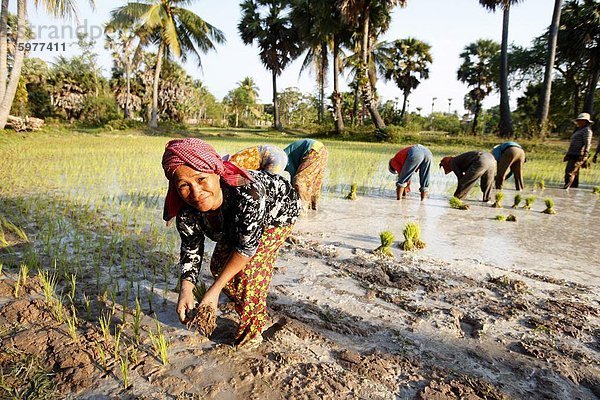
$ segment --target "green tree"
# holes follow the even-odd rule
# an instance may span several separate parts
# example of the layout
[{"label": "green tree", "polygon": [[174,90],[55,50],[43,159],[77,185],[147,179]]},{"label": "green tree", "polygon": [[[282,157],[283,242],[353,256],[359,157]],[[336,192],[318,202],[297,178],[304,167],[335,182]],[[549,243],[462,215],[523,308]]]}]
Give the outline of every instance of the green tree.
[{"label": "green tree", "polygon": [[412,90],[418,87],[422,80],[429,78],[429,66],[432,62],[432,58],[430,52],[431,46],[426,43],[414,38],[407,38],[394,41],[386,45],[383,50],[384,56],[383,66],[385,79],[394,81],[403,94],[403,103],[400,116],[400,120],[404,117],[408,97]]},{"label": "green tree", "polygon": [[491,93],[496,85],[497,79],[497,57],[500,50],[500,46],[496,41],[480,39],[466,46],[460,56],[462,63],[457,72],[457,79],[472,88],[468,93],[465,100],[465,108],[469,109],[474,114],[472,129],[472,133],[476,134],[478,119],[481,109],[481,103],[486,96]]},{"label": "green tree", "polygon": [[547,50],[547,58],[545,67],[543,87],[543,92],[540,99],[539,110],[539,125],[540,135],[543,139],[547,133],[548,127],[548,118],[550,103],[552,82],[557,42],[561,13],[562,0],[555,0],[553,12],[552,21],[549,28]]},{"label": "green tree", "polygon": [[479,0],[480,4],[487,9],[494,11],[501,8],[503,11],[503,22],[500,61],[499,65],[500,71],[499,81],[500,85],[500,117],[499,134],[503,137],[509,137],[513,135],[514,128],[513,127],[510,109],[508,87],[508,36],[510,7],[523,0]]},{"label": "green tree", "polygon": [[214,49],[214,43],[224,43],[225,39],[223,33],[196,14],[183,7],[190,4],[191,0],[146,0],[142,2],[131,2],[112,11],[110,25],[118,29],[123,29],[133,26],[139,26],[140,30],[135,32],[142,32],[144,36],[149,35],[150,42],[158,47],[154,69],[151,116],[149,126],[154,129],[158,125],[159,101],[158,96],[161,71],[163,60],[171,56],[186,61],[188,54],[193,54],[197,59],[201,68],[201,60],[200,53],[205,53]]},{"label": "green tree", "polygon": [[559,51],[570,60],[581,59],[586,65],[586,71],[587,75],[583,111],[593,114],[594,110],[594,101],[600,75],[600,3],[593,0],[585,0],[581,1],[573,0],[566,2],[562,11],[561,24],[561,28],[558,37],[558,43]]},{"label": "green tree", "polygon": [[291,5],[290,0],[246,0],[240,5],[242,12],[242,17],[238,25],[238,30],[243,42],[248,45],[256,42],[260,50],[259,54],[262,64],[272,73],[273,91],[273,125],[275,129],[282,129],[279,111],[277,89],[277,78],[288,65],[301,54],[301,47],[298,32],[293,25],[290,17]]},{"label": "green tree", "polygon": [[[20,45],[28,41],[27,32],[28,27],[27,16],[27,0],[17,0],[17,28],[14,42],[16,47],[9,74],[8,51],[8,40],[9,36],[8,23],[8,14],[9,0],[1,0],[0,7],[0,130],[5,127],[20,80],[21,70],[24,62],[25,54],[25,47]],[[42,4],[50,14],[59,17],[71,17],[76,15],[76,7],[74,1],[64,0],[34,0],[34,6]],[[95,0],[90,0],[90,4],[94,6]]]},{"label": "green tree", "polygon": [[369,112],[377,130],[381,131],[385,129],[385,125],[379,113],[373,96],[372,85],[370,84],[368,71],[369,59],[372,53],[371,47],[377,40],[378,35],[384,33],[389,26],[392,9],[397,6],[405,6],[407,0],[340,0],[340,8],[342,15],[351,26],[355,28],[355,33],[359,35],[361,39],[360,48],[361,60],[358,77],[364,102]]}]

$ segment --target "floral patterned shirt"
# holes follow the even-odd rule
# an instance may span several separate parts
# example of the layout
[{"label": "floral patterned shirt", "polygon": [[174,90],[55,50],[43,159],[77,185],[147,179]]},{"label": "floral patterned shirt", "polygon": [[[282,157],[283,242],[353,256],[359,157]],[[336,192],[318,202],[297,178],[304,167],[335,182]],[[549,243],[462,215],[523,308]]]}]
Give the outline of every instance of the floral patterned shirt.
[{"label": "floral patterned shirt", "polygon": [[246,185],[235,187],[221,183],[223,194],[223,204],[212,217],[189,206],[182,208],[176,219],[176,226],[181,238],[180,260],[181,272],[181,278],[196,283],[200,271],[204,250],[204,241],[206,237],[216,242],[225,240],[234,244],[236,250],[245,257],[252,257],[256,251],[265,228],[294,224],[302,207],[297,193],[288,181],[281,176],[264,171],[247,171],[255,180]]}]

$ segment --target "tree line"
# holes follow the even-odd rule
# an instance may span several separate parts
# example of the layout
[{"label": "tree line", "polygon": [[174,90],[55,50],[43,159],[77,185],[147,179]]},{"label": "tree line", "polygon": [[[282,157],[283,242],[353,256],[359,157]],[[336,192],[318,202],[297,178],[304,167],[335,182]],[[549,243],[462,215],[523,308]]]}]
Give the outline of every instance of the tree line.
[{"label": "tree line", "polygon": [[[105,28],[105,46],[113,56],[111,79],[105,79],[97,68],[91,43],[80,36],[81,55],[68,59],[60,56],[51,68],[38,59],[30,59],[20,44],[28,41],[26,0],[17,0],[17,16],[8,14],[9,0],[3,0],[0,21],[0,127],[4,126],[10,111],[43,116],[54,115],[71,120],[116,117],[122,112],[124,119],[141,118],[153,129],[160,119],[226,121],[230,125],[271,123],[276,130],[291,122],[290,109],[302,114],[300,121],[321,124],[331,121],[335,133],[342,134],[347,124],[367,121],[373,124],[378,139],[388,139],[387,124],[410,124],[411,116],[406,112],[411,92],[428,76],[432,61],[430,45],[412,37],[390,41],[379,40],[391,24],[393,9],[407,5],[405,0],[245,0],[240,5],[239,35],[244,43],[257,45],[261,62],[272,75],[273,102],[269,105],[256,105],[257,89],[251,77],[245,77],[219,103],[200,82],[191,78],[177,62],[193,57],[201,68],[201,56],[225,41],[224,33],[187,8],[189,0],[148,0],[128,3],[113,10]],[[593,0],[555,0],[553,16],[548,28],[527,49],[508,45],[509,10],[520,0],[478,0],[482,6],[492,11],[503,11],[502,41],[478,40],[466,46],[460,56],[462,62],[456,77],[470,88],[464,99],[464,106],[472,115],[471,132],[478,133],[483,99],[495,90],[500,92],[498,133],[506,138],[514,135],[514,115],[519,133],[543,137],[549,130],[562,128],[571,115],[583,110],[593,115],[600,69],[600,4]],[[316,96],[294,93],[294,88],[278,91],[277,79],[289,64],[304,55],[302,70],[314,69],[318,88]],[[403,103],[390,111],[390,104],[381,102],[376,89],[377,79],[395,83],[400,91]],[[41,0],[36,4],[56,16],[73,16],[76,11],[72,2]],[[508,102],[509,87],[526,89],[513,115]],[[339,78],[346,71],[352,93],[341,93]],[[333,91],[325,93],[330,68],[333,76]],[[37,77],[29,71],[42,71]]]}]

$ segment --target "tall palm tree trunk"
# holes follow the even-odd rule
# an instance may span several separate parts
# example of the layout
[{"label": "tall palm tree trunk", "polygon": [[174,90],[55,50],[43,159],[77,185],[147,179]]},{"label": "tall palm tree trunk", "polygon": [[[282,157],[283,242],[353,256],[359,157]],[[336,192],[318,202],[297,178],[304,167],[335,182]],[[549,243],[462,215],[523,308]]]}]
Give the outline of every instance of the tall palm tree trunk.
[{"label": "tall palm tree trunk", "polygon": [[360,81],[362,96],[374,124],[377,130],[380,131],[384,130],[386,126],[377,109],[374,99],[370,81],[369,82],[368,69],[369,41],[369,26],[370,22],[369,17],[369,7],[366,7],[364,14],[363,23],[361,52]]},{"label": "tall palm tree trunk", "polygon": [[129,120],[130,116],[130,112],[131,90],[131,66],[129,62],[127,62],[126,65],[126,100],[124,112],[124,118]]},{"label": "tall palm tree trunk", "polygon": [[325,79],[327,68],[327,55],[328,57],[327,44],[322,42],[321,47],[321,62],[319,74],[320,99],[320,103],[319,116],[319,123],[323,123],[326,114],[325,97]]},{"label": "tall palm tree trunk", "polygon": [[19,51],[19,43],[22,43],[25,37],[25,31],[27,24],[27,0],[18,0],[17,5],[17,32],[13,65],[5,94],[0,104],[0,129],[4,129],[9,115],[18,85],[24,60],[24,47]]},{"label": "tall palm tree trunk", "polygon": [[334,115],[335,131],[337,135],[342,134],[344,130],[344,125],[342,113],[341,108],[341,96],[339,92],[339,39],[337,35],[334,35],[333,58],[333,96],[332,94],[333,102]]},{"label": "tall palm tree trunk", "polygon": [[500,118],[499,133],[501,137],[510,137],[514,132],[510,110],[508,91],[508,32],[509,24],[510,6],[507,5],[503,10],[503,21],[500,66]]},{"label": "tall palm tree trunk", "polygon": [[273,127],[277,130],[282,130],[282,126],[280,118],[279,107],[279,103],[277,93],[277,75],[273,70],[272,74],[273,92]]},{"label": "tall palm tree trunk", "polygon": [[[589,77],[587,85],[585,98],[584,102],[583,111],[588,113],[592,115],[594,112],[594,103],[596,90],[598,83],[600,75],[600,54],[593,56],[590,60],[590,66]],[[600,53],[600,49],[596,52]]]},{"label": "tall palm tree trunk", "polygon": [[403,103],[400,116],[400,120],[403,121],[406,110],[408,95],[409,97],[409,92],[405,91],[403,93]]},{"label": "tall palm tree trunk", "polygon": [[359,101],[359,85],[358,83],[354,89],[353,114],[352,112],[352,126],[356,126],[357,119],[358,115]]},{"label": "tall palm tree trunk", "polygon": [[548,118],[551,94],[552,78],[555,57],[558,32],[562,5],[562,0],[555,0],[552,20],[549,31],[548,43],[547,47],[548,51],[545,69],[543,87],[543,92],[540,101],[539,123],[540,129],[540,136],[543,140],[548,132]]},{"label": "tall palm tree trunk", "polygon": [[477,135],[477,131],[476,131],[478,123],[479,116],[481,111],[481,102],[479,101],[477,101],[474,114],[474,118],[472,126],[471,133],[475,136]]},{"label": "tall palm tree trunk", "polygon": [[157,59],[154,74],[153,87],[152,106],[152,110],[151,117],[149,125],[150,128],[158,128],[158,93],[160,78],[160,73],[162,68],[162,64],[164,55],[165,45],[164,41],[161,40],[158,51],[157,55]]},{"label": "tall palm tree trunk", "polygon": [[0,102],[4,97],[6,88],[8,69],[7,57],[8,55],[8,0],[2,0],[1,6],[0,17]]}]

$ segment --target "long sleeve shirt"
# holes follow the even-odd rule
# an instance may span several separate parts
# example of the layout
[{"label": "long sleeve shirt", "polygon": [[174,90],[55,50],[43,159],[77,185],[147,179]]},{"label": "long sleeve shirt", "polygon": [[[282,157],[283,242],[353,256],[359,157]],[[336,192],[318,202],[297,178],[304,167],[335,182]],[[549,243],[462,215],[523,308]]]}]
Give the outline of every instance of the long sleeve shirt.
[{"label": "long sleeve shirt", "polygon": [[262,171],[247,171],[255,180],[247,185],[235,187],[222,184],[223,203],[214,217],[210,218],[207,214],[189,206],[182,208],[176,219],[176,226],[181,238],[180,260],[181,274],[181,279],[196,283],[199,275],[203,257],[205,236],[216,242],[224,240],[230,242],[235,249],[244,256],[251,257],[256,253],[264,230],[270,227],[291,225],[295,222],[300,212],[301,204],[297,193],[286,179],[278,175]]},{"label": "long sleeve shirt", "polygon": [[288,157],[288,161],[285,170],[289,172],[292,178],[295,176],[298,169],[304,158],[312,148],[316,151],[323,147],[322,143],[316,140],[312,139],[302,139],[294,142],[287,146],[284,150]]},{"label": "long sleeve shirt", "polygon": [[479,151],[470,151],[457,156],[453,157],[451,164],[452,170],[459,180],[469,168],[472,163],[480,158],[483,152]]},{"label": "long sleeve shirt", "polygon": [[592,139],[592,131],[589,125],[576,130],[571,137],[569,147],[567,152],[567,156],[574,156],[578,157],[587,156],[591,147]]}]

